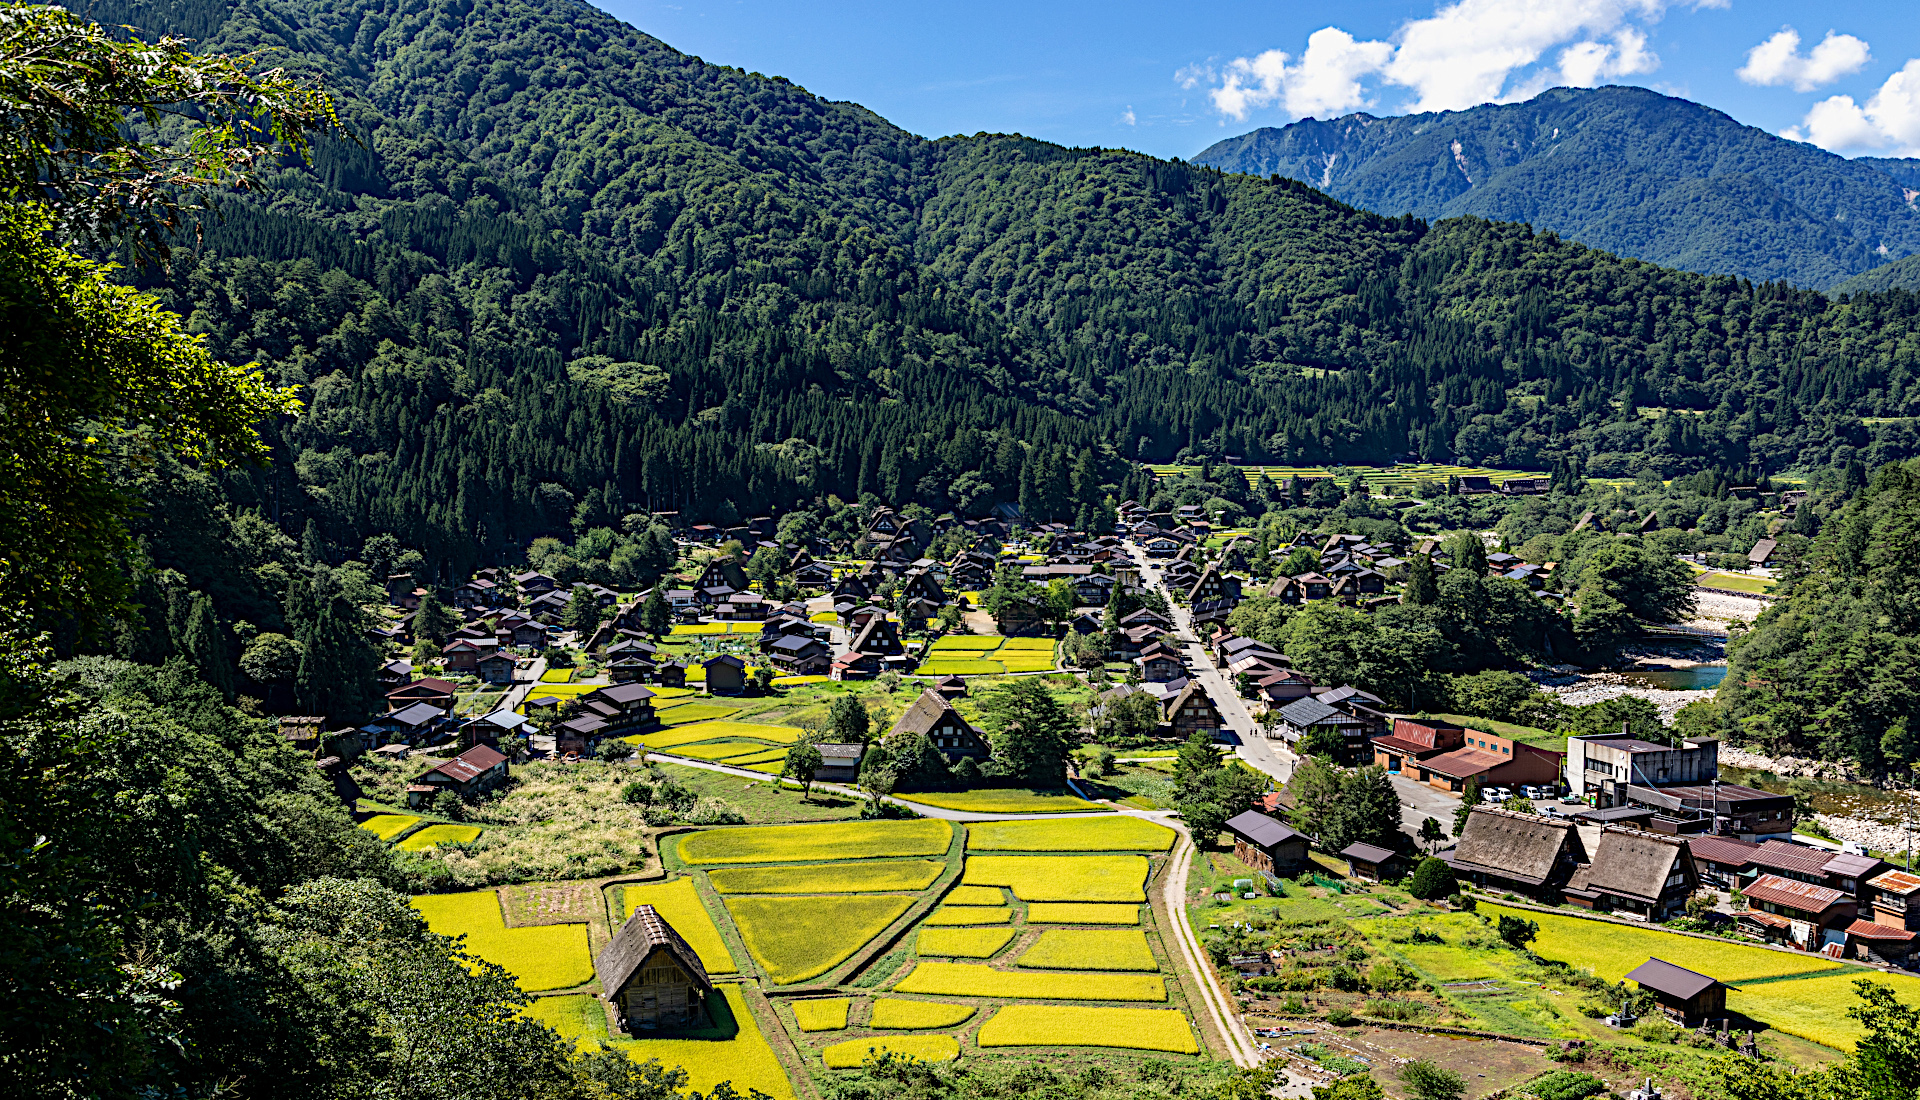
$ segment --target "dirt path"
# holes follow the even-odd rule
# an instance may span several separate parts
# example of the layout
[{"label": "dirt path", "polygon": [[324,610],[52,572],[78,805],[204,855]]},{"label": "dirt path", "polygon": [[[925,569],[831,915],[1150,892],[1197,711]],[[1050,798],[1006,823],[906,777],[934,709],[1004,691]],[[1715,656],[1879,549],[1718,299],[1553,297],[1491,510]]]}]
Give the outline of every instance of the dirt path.
[{"label": "dirt path", "polygon": [[1260,1059],[1224,992],[1219,988],[1207,959],[1186,917],[1186,881],[1195,850],[1187,829],[1175,825],[1180,839],[1159,885],[1159,915],[1179,945],[1186,969],[1213,1023],[1216,1032],[1228,1046],[1228,1054],[1236,1065],[1245,1068],[1258,1066]]}]

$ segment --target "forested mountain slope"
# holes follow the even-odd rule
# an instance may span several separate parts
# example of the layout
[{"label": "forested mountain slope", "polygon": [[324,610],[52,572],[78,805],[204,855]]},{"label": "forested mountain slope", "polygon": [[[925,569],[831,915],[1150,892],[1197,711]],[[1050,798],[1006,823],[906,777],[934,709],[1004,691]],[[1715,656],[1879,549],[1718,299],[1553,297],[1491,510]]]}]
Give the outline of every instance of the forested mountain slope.
[{"label": "forested mountain slope", "polygon": [[1612,252],[1682,269],[1825,288],[1873,267],[1920,252],[1920,208],[1914,204],[1920,161],[1851,160],[1738,123],[1719,111],[1641,88],[1612,86],[1594,89],[1555,88],[1523,103],[1383,118],[1360,114],[1261,129],[1216,143],[1195,157],[1195,163],[1263,177],[1275,174],[1305,181],[1357,206],[1388,213],[1410,212],[1428,220],[1465,215],[1527,223]]},{"label": "forested mountain slope", "polygon": [[1910,290],[1920,290],[1920,256],[1908,257],[1864,272],[1830,288],[1832,294],[1851,294],[1870,293],[1899,288]]},{"label": "forested mountain slope", "polygon": [[110,0],[95,18],[199,35],[216,50],[281,47],[336,89],[356,140],[325,143],[312,170],[292,167],[147,279],[223,355],[307,388],[307,414],[272,433],[293,479],[261,472],[224,487],[231,509],[263,508],[288,532],[313,526],[340,547],[386,529],[456,570],[512,553],[532,535],[603,523],[636,505],[722,519],[830,491],[974,512],[1015,500],[1041,518],[1071,518],[1118,482],[1121,462],[1204,454],[1299,462],[1386,460],[1397,453],[1541,468],[1571,457],[1596,474],[1882,460],[1915,448],[1907,417],[1919,414],[1920,300],[1902,291],[1838,304],[1815,292],[1665,270],[1511,224],[1375,216],[1289,180],[1265,181],[1114,150],[1069,149],[1013,135],[923,141],[852,105],[826,102],[783,80],[705,64],[570,0],[252,0],[142,5]]}]

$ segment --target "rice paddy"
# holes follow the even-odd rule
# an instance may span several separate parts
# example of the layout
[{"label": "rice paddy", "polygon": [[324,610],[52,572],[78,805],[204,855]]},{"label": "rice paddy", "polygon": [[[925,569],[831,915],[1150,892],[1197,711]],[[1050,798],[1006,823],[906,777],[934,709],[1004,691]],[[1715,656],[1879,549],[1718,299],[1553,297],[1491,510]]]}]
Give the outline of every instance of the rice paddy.
[{"label": "rice paddy", "polygon": [[793,1001],[791,1005],[798,1025],[803,1032],[814,1032],[845,1029],[851,1002],[849,998],[818,998]]},{"label": "rice paddy", "polygon": [[659,711],[657,717],[662,724],[676,728],[694,723],[709,722],[727,718],[738,712],[740,708],[708,703],[685,703]]},{"label": "rice paddy", "polygon": [[1043,931],[1035,943],[1019,957],[1018,966],[1047,969],[1097,969],[1121,971],[1157,971],[1158,967],[1142,930],[1136,927],[1120,929],[1057,928]]},{"label": "rice paddy", "polygon": [[711,720],[652,733],[627,737],[622,740],[652,749],[668,750],[681,746],[722,739],[746,739],[789,745],[797,743],[803,731],[793,727],[768,725],[720,720]]},{"label": "rice paddy", "polygon": [[921,961],[895,988],[897,992],[941,996],[962,996],[1031,1000],[1166,1001],[1166,988],[1163,979],[1156,975],[1097,972],[1053,972],[1001,971],[982,964],[949,963]]},{"label": "rice paddy", "polygon": [[631,917],[638,905],[649,904],[692,946],[710,975],[738,973],[738,968],[712,917],[701,900],[691,878],[681,877],[666,882],[623,886],[621,896],[624,917]]},{"label": "rice paddy", "polygon": [[1171,847],[1176,832],[1164,826],[1135,817],[1114,816],[1087,819],[990,821],[968,825],[968,851],[1166,851]]},{"label": "rice paddy", "polygon": [[879,895],[875,896],[802,896],[798,897],[748,896],[730,897],[726,903],[748,951],[776,984],[790,984],[819,976],[848,958],[912,907],[915,896]]},{"label": "rice paddy", "polygon": [[359,827],[368,830],[384,841],[391,841],[419,823],[422,819],[414,816],[394,814],[378,814],[360,823]]},{"label": "rice paddy", "polygon": [[1028,907],[1027,920],[1029,924],[1071,924],[1136,925],[1140,924],[1140,909],[1135,905],[1092,903],[1034,903]]},{"label": "rice paddy", "polygon": [[952,827],[945,821],[924,819],[907,821],[862,821],[720,829],[689,834],[679,839],[678,852],[683,862],[696,865],[762,863],[942,855],[952,843]]},{"label": "rice paddy", "polygon": [[1183,1013],[1176,1010],[1023,1004],[1004,1006],[980,1028],[976,1040],[980,1047],[1066,1046],[1093,1046],[1197,1054],[1201,1050]]},{"label": "rice paddy", "polygon": [[976,1010],[972,1005],[899,999],[882,997],[874,1002],[870,1026],[876,1029],[895,1029],[904,1030],[955,1027],[970,1018]]},{"label": "rice paddy", "polygon": [[1055,641],[1045,638],[1005,638],[997,636],[954,635],[940,638],[930,645],[926,657],[916,671],[925,675],[994,675],[1012,672],[1038,672],[1056,669]]},{"label": "rice paddy", "polygon": [[735,741],[706,742],[672,749],[674,754],[702,760],[718,761],[758,755],[770,751],[763,742]]},{"label": "rice paddy", "polygon": [[968,886],[956,886],[946,895],[944,902],[948,905],[1005,905],[1006,899],[1004,891],[996,887]]},{"label": "rice paddy", "polygon": [[441,844],[464,844],[476,840],[482,833],[481,827],[466,825],[436,824],[414,832],[396,845],[398,849],[406,851],[422,851],[429,850]]},{"label": "rice paddy", "polygon": [[532,927],[506,928],[498,896],[492,889],[466,893],[425,895],[412,898],[411,905],[423,915],[431,931],[448,937],[466,935],[465,949],[475,957],[499,965],[513,975],[521,989],[531,991],[571,988],[593,979],[586,924],[566,924]]},{"label": "rice paddy", "polygon": [[941,906],[933,911],[922,923],[929,927],[1004,924],[1011,922],[1012,909],[1005,906]]},{"label": "rice paddy", "polygon": [[739,985],[723,983],[708,1000],[716,1025],[684,1038],[650,1038],[608,1037],[605,1012],[596,998],[586,995],[538,998],[522,1014],[547,1025],[575,1043],[577,1052],[596,1051],[603,1040],[637,1061],[656,1059],[664,1066],[680,1066],[688,1072],[687,1088],[707,1095],[720,1082],[729,1082],[743,1096],[755,1088],[775,1100],[796,1100],[793,1084],[755,1021]]},{"label": "rice paddy", "polygon": [[[709,879],[717,892],[724,894],[791,894],[858,893],[925,889],[933,883],[946,868],[943,863],[925,860],[864,863],[729,867],[710,872]],[[995,901],[1001,900],[996,890]]]},{"label": "rice paddy", "polygon": [[918,935],[916,953],[922,956],[957,958],[989,958],[1005,946],[1013,937],[1014,929],[1010,927],[942,927],[929,925],[922,928]]},{"label": "rice paddy", "polygon": [[982,813],[1096,813],[1109,811],[1107,807],[1062,792],[1010,789],[986,789],[960,792],[896,795],[903,801],[956,811]]},{"label": "rice paddy", "polygon": [[1124,902],[1145,903],[1144,885],[1148,869],[1147,858],[1135,855],[1080,855],[1072,856],[968,856],[962,880],[963,884],[1007,886],[1022,901]]},{"label": "rice paddy", "polygon": [[886,1052],[932,1063],[951,1061],[959,1056],[959,1043],[950,1036],[918,1035],[903,1035],[851,1040],[827,1047],[821,1052],[825,1064],[831,1068],[857,1068],[870,1058],[877,1058]]}]

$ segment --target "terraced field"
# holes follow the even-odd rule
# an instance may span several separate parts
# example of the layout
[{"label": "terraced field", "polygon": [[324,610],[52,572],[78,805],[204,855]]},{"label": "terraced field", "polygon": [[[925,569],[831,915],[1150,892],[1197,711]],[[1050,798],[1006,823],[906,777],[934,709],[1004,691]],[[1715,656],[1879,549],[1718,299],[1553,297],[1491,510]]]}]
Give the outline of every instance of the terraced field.
[{"label": "terraced field", "polygon": [[917,671],[926,675],[994,675],[1015,672],[1049,671],[1056,668],[1054,640],[1045,638],[1004,638],[993,636],[949,635],[933,642]]}]

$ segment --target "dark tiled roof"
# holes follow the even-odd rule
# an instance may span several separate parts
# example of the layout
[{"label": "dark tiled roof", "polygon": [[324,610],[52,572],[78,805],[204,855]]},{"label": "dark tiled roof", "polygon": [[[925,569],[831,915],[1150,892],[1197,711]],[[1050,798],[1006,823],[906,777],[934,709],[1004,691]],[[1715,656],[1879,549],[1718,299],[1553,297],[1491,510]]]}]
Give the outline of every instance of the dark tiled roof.
[{"label": "dark tiled roof", "polygon": [[1295,830],[1272,818],[1254,811],[1246,811],[1226,822],[1226,829],[1245,838],[1262,847],[1269,847],[1303,836]]},{"label": "dark tiled roof", "polygon": [[1625,976],[1644,987],[1684,1000],[1688,1000],[1720,983],[1715,979],[1656,958],[1650,959]]},{"label": "dark tiled roof", "polygon": [[1382,863],[1391,859],[1397,854],[1391,850],[1365,843],[1354,843],[1337,853],[1343,858],[1371,863]]}]

